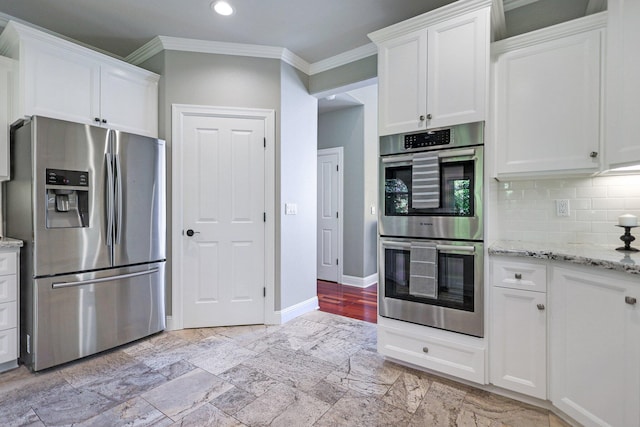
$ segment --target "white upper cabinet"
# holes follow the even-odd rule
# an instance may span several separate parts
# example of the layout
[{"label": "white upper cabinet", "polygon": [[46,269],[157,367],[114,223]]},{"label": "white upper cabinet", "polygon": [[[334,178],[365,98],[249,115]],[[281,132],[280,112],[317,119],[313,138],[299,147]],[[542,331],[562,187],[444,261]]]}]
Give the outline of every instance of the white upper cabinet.
[{"label": "white upper cabinet", "polygon": [[495,176],[504,177],[569,174],[586,174],[599,172],[601,165],[600,160],[601,156],[603,91],[602,64],[604,37],[605,13],[592,16],[497,42],[492,45],[492,54],[494,58],[494,117],[496,165]]},{"label": "white upper cabinet", "polygon": [[640,115],[640,49],[638,45],[640,38],[640,2],[636,0],[608,0],[607,86],[607,116],[606,153],[607,169],[616,167],[636,165],[640,164],[640,140],[637,129],[637,122]]},{"label": "white upper cabinet", "polygon": [[486,120],[486,93],[488,73],[489,19],[489,1],[470,1],[461,5],[457,2],[368,35],[378,45],[379,123],[379,135],[385,135],[415,131]]},{"label": "white upper cabinet", "polygon": [[9,122],[11,114],[12,94],[12,80],[14,72],[15,61],[8,58],[0,57],[0,181],[8,180],[10,172],[9,159]]},{"label": "white upper cabinet", "polygon": [[19,60],[16,97],[12,121],[25,116],[39,115],[77,122],[109,127],[129,132],[153,137],[157,136],[158,98],[158,75],[110,57],[20,24],[11,21],[0,37],[0,53]]}]

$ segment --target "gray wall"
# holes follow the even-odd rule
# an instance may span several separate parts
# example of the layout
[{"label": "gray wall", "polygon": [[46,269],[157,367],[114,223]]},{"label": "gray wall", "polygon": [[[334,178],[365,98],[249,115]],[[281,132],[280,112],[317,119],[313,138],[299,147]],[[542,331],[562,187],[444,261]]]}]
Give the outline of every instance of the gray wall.
[{"label": "gray wall", "polygon": [[365,174],[364,157],[364,106],[357,106],[320,114],[318,120],[318,149],[344,147],[344,177],[343,208],[343,274],[356,277],[365,277],[365,265],[363,249],[365,245],[364,238],[364,178]]},{"label": "gray wall", "polygon": [[354,84],[357,85],[361,82],[372,80],[377,78],[377,55],[374,55],[337,67],[312,75],[309,82],[309,91],[313,94],[320,94],[324,92],[331,92],[338,88],[344,88]]},{"label": "gray wall", "polygon": [[[292,200],[298,200],[305,209],[312,209],[314,218],[310,224],[307,213],[302,212],[294,221],[283,221],[279,211],[276,220],[276,292],[275,311],[296,304],[315,295],[315,215],[316,121],[317,114],[316,99],[308,94],[306,77],[279,60],[175,51],[163,51],[140,66],[162,75],[159,90],[159,136],[167,141],[168,157],[168,205],[171,206],[171,104],[182,104],[271,109],[276,110],[276,191],[277,195],[276,206],[281,206],[280,195]],[[167,273],[167,313],[171,314],[171,269]],[[285,250],[295,254],[297,262],[281,261],[281,255]],[[304,245],[297,245],[290,240],[297,234],[305,241]],[[171,215],[169,210],[167,234],[171,237]],[[171,240],[168,238],[168,258],[171,263]],[[310,274],[300,271],[312,264]],[[309,194],[313,195],[313,205],[307,201]],[[307,250],[308,240],[313,244],[313,250]],[[298,182],[293,188],[286,183]],[[313,283],[309,282],[308,275],[313,275]],[[303,226],[311,229],[305,233]],[[286,286],[281,290],[281,280]]]},{"label": "gray wall", "polygon": [[[278,202],[280,218],[279,224],[280,229],[275,232],[279,236],[280,272],[276,272],[276,282],[280,284],[280,295],[276,294],[276,300],[281,302],[281,306],[277,306],[276,310],[289,307],[316,297],[317,293],[316,255],[317,249],[317,186],[317,99],[309,94],[307,89],[308,77],[289,65],[282,62],[281,95],[280,138],[279,151],[276,155],[280,164],[275,169],[280,171],[279,178],[279,198]],[[284,215],[284,203],[297,203],[297,215]]]}]

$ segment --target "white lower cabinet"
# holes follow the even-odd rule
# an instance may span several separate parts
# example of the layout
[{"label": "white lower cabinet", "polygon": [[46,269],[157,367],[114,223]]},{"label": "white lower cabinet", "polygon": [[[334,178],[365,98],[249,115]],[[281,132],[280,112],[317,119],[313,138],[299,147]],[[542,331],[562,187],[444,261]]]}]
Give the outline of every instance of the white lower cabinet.
[{"label": "white lower cabinet", "polygon": [[378,352],[386,356],[421,367],[481,384],[485,384],[485,344],[483,339],[400,321],[378,317]]},{"label": "white lower cabinet", "polygon": [[537,292],[495,287],[492,291],[492,321],[491,360],[490,377],[491,383],[497,386],[541,399],[546,399],[546,349],[546,294]]},{"label": "white lower cabinet", "polygon": [[640,302],[640,277],[621,273],[596,274],[591,267],[575,268],[553,267],[550,289],[550,399],[555,406],[585,426],[640,426]]},{"label": "white lower cabinet", "polygon": [[490,340],[490,382],[497,386],[541,399],[547,399],[547,344],[546,324],[547,320],[546,301],[546,266],[534,263],[493,260],[491,267],[492,277],[490,320],[491,329]]},{"label": "white lower cabinet", "polygon": [[0,248],[0,372],[17,366],[19,330],[18,329],[19,312],[18,307],[18,254],[19,249],[14,247],[8,248]]}]

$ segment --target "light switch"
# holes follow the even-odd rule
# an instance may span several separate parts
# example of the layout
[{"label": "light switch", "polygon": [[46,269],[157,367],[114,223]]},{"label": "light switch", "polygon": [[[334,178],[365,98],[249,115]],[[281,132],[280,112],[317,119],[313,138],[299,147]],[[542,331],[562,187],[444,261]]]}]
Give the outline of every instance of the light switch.
[{"label": "light switch", "polygon": [[375,215],[376,214],[376,210],[374,205],[371,205],[370,208],[370,213],[371,215]]},{"label": "light switch", "polygon": [[297,204],[293,203],[286,203],[285,206],[285,215],[297,215]]}]

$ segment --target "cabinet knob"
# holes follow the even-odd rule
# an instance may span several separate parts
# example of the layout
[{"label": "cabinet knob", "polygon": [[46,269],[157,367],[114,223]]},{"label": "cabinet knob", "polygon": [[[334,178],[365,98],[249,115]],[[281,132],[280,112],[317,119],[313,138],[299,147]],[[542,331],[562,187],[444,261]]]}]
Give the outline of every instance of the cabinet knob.
[{"label": "cabinet knob", "polygon": [[96,117],[95,116],[94,121],[99,123],[100,122],[100,118]]},{"label": "cabinet knob", "polygon": [[107,123],[107,120],[106,119],[102,119],[101,122],[103,123]]},{"label": "cabinet knob", "polygon": [[424,121],[426,117],[424,116],[426,115],[420,115],[419,118],[420,121]]},{"label": "cabinet knob", "polygon": [[428,119],[426,120],[431,120],[432,118],[432,114],[427,114],[426,118]]},{"label": "cabinet knob", "polygon": [[630,305],[635,305],[637,301],[638,300],[634,297],[626,296],[625,298],[625,302]]},{"label": "cabinet knob", "polygon": [[539,310],[541,311],[545,309],[545,305],[543,304],[537,304],[538,311]]},{"label": "cabinet knob", "polygon": [[522,279],[522,274],[520,273],[515,273],[515,279],[520,280]]},{"label": "cabinet knob", "polygon": [[425,353],[428,353],[429,350],[428,347],[423,347],[422,351]]},{"label": "cabinet knob", "polygon": [[591,151],[593,152],[589,152],[591,153],[589,154],[591,158],[596,158],[598,156],[598,152],[594,151]]}]

